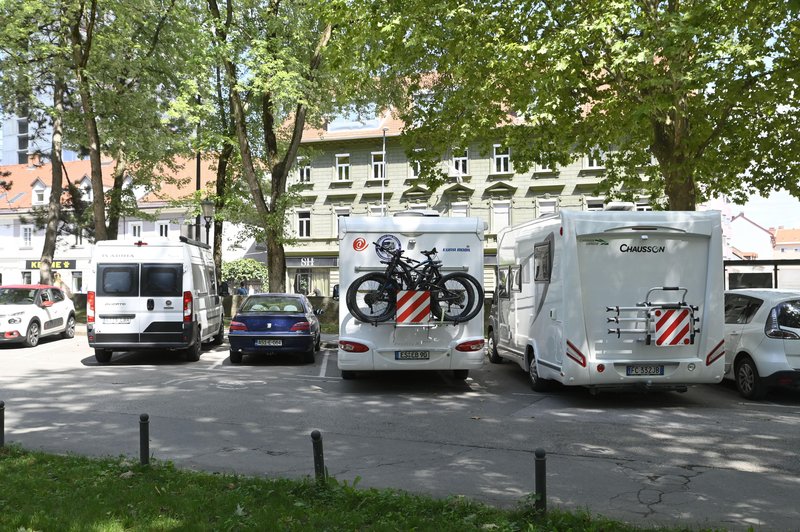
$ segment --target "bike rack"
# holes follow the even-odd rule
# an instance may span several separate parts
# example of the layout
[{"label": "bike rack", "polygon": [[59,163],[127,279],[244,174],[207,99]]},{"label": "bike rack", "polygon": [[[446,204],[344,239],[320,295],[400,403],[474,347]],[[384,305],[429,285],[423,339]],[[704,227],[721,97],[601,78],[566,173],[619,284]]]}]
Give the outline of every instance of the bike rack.
[{"label": "bike rack", "polygon": [[[643,328],[608,328],[608,334],[616,334],[618,339],[623,334],[645,334],[644,341],[645,345],[651,345],[653,335],[656,331],[656,325],[655,312],[661,310],[687,310],[689,314],[689,322],[692,328],[690,335],[690,344],[694,344],[696,335],[701,330],[694,326],[699,322],[699,318],[695,317],[695,312],[699,310],[698,306],[689,304],[684,300],[689,289],[681,287],[654,287],[648,291],[644,301],[639,303],[632,307],[606,306],[606,312],[615,312],[616,316],[606,317],[607,323],[614,323],[618,324],[629,323],[635,324],[644,322]],[[663,302],[655,303],[650,301],[651,293],[662,292],[683,291],[680,300],[674,303]]]}]

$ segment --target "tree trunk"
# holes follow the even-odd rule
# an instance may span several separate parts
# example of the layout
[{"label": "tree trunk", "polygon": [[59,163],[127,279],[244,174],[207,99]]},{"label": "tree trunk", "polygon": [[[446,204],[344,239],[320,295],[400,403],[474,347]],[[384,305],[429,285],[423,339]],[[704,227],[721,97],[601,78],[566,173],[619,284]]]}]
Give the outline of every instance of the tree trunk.
[{"label": "tree trunk", "polygon": [[62,76],[57,75],[54,82],[53,98],[54,104],[54,113],[52,127],[51,152],[51,159],[52,177],[51,192],[48,205],[45,235],[40,264],[40,282],[44,284],[52,284],[54,281],[51,267],[55,252],[58,234],[58,225],[60,220],[62,187],[63,178],[62,157],[63,127],[63,101],[66,90],[66,85]]},{"label": "tree trunk", "polygon": [[283,235],[275,235],[273,231],[267,231],[267,254],[269,281],[269,291],[274,292],[287,292],[287,289],[285,276],[286,268],[284,247],[279,238]]},{"label": "tree trunk", "polygon": [[695,189],[694,172],[694,166],[690,157],[686,155],[685,139],[689,139],[689,125],[679,103],[669,114],[667,118],[655,117],[651,119],[654,136],[654,140],[651,148],[653,153],[658,161],[664,181],[664,191],[668,201],[668,210],[679,211],[696,211],[697,194]]},{"label": "tree trunk", "polygon": [[113,187],[111,191],[108,213],[107,238],[113,240],[118,238],[119,230],[119,224],[122,208],[122,198],[124,178],[127,171],[127,157],[124,151],[119,150],[116,156],[116,160],[114,170],[114,178]]},{"label": "tree trunk", "polygon": [[[216,183],[215,213],[219,213],[224,209],[225,201],[226,186],[227,182],[226,177],[228,164],[234,148],[228,143],[226,143],[219,157],[217,166]],[[223,220],[215,217],[214,226],[214,235],[213,252],[216,277],[220,281],[222,273],[222,256]]]}]

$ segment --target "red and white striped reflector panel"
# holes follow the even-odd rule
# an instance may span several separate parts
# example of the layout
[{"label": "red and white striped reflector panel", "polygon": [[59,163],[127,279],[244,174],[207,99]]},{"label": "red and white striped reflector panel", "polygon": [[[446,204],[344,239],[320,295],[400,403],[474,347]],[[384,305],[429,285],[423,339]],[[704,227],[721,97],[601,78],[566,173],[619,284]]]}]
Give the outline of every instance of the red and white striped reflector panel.
[{"label": "red and white striped reflector panel", "polygon": [[655,311],[656,321],[656,331],[655,333],[657,346],[671,346],[688,345],[691,341],[690,337],[692,325],[690,311],[686,309],[661,309]]},{"label": "red and white striped reflector panel", "polygon": [[425,321],[429,318],[430,310],[430,291],[398,291],[397,296],[397,306],[396,319],[397,323],[421,323]]}]

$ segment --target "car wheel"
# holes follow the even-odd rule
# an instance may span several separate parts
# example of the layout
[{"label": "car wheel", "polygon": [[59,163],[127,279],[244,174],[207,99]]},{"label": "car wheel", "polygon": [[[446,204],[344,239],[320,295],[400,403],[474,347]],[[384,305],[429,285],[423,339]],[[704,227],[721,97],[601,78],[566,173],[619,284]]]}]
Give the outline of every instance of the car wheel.
[{"label": "car wheel", "polygon": [[186,360],[190,362],[196,362],[200,360],[202,345],[200,332],[198,329],[196,339],[193,345],[186,349],[185,354]]},{"label": "car wheel", "polygon": [[309,350],[302,353],[302,362],[304,363],[308,363],[313,364],[315,361],[315,352],[316,352],[314,347],[312,343],[312,347]]},{"label": "car wheel", "polygon": [[760,376],[756,365],[750,357],[745,356],[737,362],[735,374],[736,378],[736,385],[739,392],[744,398],[755,400],[763,398],[766,394],[767,388],[763,380]]},{"label": "car wheel", "polygon": [[27,331],[24,341],[24,345],[27,347],[34,347],[38,344],[40,337],[40,327],[38,321],[32,321],[29,325]]},{"label": "car wheel", "polygon": [[341,376],[343,380],[353,380],[355,377],[355,372],[353,371],[345,370],[341,370]]},{"label": "car wheel", "polygon": [[65,330],[61,333],[63,338],[69,339],[70,338],[74,338],[75,334],[75,325],[76,323],[74,315],[70,314],[69,319],[68,317],[67,324]]},{"label": "car wheel", "polygon": [[535,357],[531,355],[530,360],[528,374],[531,387],[535,392],[545,392],[549,390],[550,386],[550,381],[539,376]]},{"label": "car wheel", "polygon": [[497,348],[496,341],[494,337],[494,331],[490,331],[488,338],[488,345],[489,361],[495,364],[499,364],[503,362],[503,358],[498,354]]},{"label": "car wheel", "polygon": [[112,354],[112,350],[96,348],[95,351],[95,357],[98,363],[102,364],[106,364],[111,360]]},{"label": "car wheel", "polygon": [[318,335],[315,344],[315,351],[319,351],[321,347],[321,335],[322,334]]},{"label": "car wheel", "polygon": [[215,346],[221,345],[224,340],[224,320],[221,320],[218,332],[213,338],[211,344]]},{"label": "car wheel", "polygon": [[458,380],[462,380],[462,381],[467,379],[470,370],[466,370],[462,369],[460,370],[453,370],[453,375],[454,379]]},{"label": "car wheel", "polygon": [[230,360],[232,364],[238,364],[242,362],[242,360],[243,356],[241,352],[230,350],[229,354]]}]

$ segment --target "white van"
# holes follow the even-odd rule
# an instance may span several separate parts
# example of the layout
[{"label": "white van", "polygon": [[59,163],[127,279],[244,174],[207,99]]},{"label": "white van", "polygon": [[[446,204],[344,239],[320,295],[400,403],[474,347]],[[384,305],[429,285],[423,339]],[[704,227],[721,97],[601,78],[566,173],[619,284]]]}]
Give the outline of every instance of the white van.
[{"label": "white van", "polygon": [[91,261],[87,300],[87,332],[89,345],[94,348],[97,362],[108,363],[113,352],[144,349],[183,350],[190,361],[199,361],[202,342],[221,344],[224,338],[224,319],[222,302],[217,290],[214,265],[209,246],[181,237],[180,241],[158,238],[137,242],[114,240],[100,241],[95,244]]},{"label": "white van", "polygon": [[387,266],[381,262],[387,257],[374,243],[404,251],[404,257],[424,262],[423,251],[437,250],[441,273],[463,272],[474,276],[483,291],[483,256],[484,222],[476,218],[441,218],[421,215],[392,217],[343,217],[339,219],[339,257],[340,283],[338,367],[344,379],[352,379],[356,372],[382,370],[451,370],[457,379],[467,379],[469,370],[481,368],[485,357],[482,305],[477,315],[467,321],[457,323],[436,321],[427,311],[405,317],[394,315],[389,320],[372,323],[359,321],[349,312],[344,295],[355,280],[369,272],[384,272]]},{"label": "white van", "polygon": [[721,382],[724,371],[723,288],[722,238],[720,212],[563,211],[503,230],[498,235],[498,285],[491,308],[488,347],[491,362],[513,361],[529,374],[533,390],[544,391],[551,382],[589,387],[593,390],[606,387],[635,386],[685,391],[688,384]]}]

